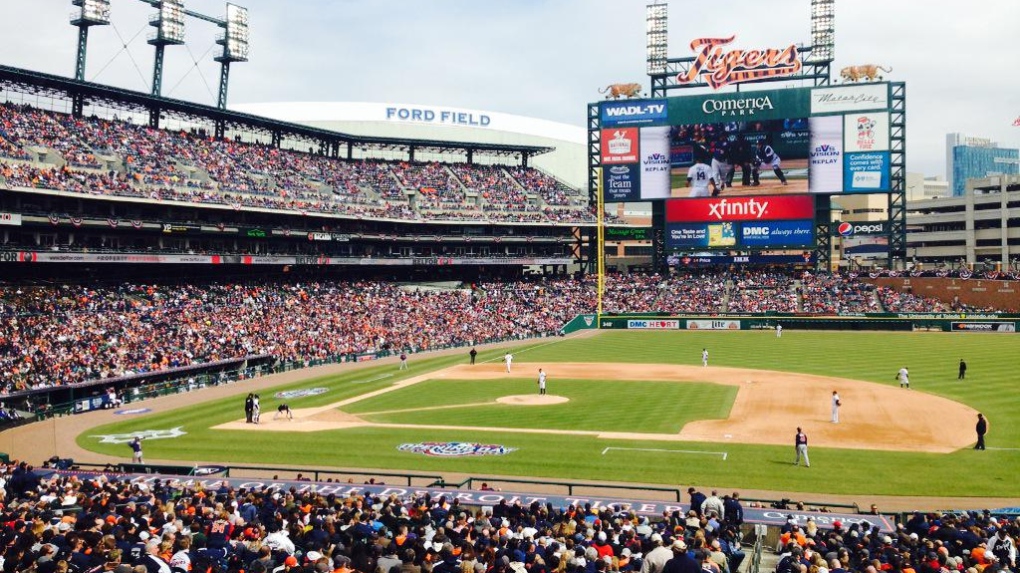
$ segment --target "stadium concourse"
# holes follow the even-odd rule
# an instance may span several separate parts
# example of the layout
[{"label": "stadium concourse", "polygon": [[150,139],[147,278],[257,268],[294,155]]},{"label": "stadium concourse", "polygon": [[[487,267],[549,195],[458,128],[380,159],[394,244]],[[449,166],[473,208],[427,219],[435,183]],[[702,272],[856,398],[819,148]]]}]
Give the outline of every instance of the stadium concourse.
[{"label": "stadium concourse", "polygon": [[580,192],[535,169],[508,166],[337,159],[236,141],[212,139],[200,133],[154,129],[119,120],[88,119],[11,104],[0,105],[0,181],[13,188],[43,189],[107,197],[125,197],[294,212],[418,221],[431,220],[542,223],[594,223],[594,210]]},{"label": "stadium concourse", "polygon": [[[267,354],[283,361],[306,361],[371,352],[423,351],[442,347],[555,335],[573,316],[594,311],[596,304],[594,277],[467,283],[460,288],[426,289],[375,281],[334,282],[320,281],[166,284],[121,284],[114,286],[75,286],[0,285],[0,394],[167,369],[231,358]],[[874,287],[868,283],[837,275],[785,274],[769,271],[731,273],[705,270],[670,275],[608,275],[604,312],[804,312],[939,311],[948,309],[943,301]]]}]

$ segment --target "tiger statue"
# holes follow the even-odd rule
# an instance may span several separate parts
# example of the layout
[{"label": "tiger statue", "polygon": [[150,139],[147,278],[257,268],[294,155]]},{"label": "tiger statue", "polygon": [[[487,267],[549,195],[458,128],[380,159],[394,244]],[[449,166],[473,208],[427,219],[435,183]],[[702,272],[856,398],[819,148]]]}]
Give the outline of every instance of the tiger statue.
[{"label": "tiger statue", "polygon": [[841,78],[847,81],[856,82],[860,80],[872,81],[883,78],[879,74],[879,70],[888,73],[892,73],[892,68],[885,68],[881,66],[873,65],[859,65],[857,66],[848,66],[841,69],[840,74]]},{"label": "tiger statue", "polygon": [[627,83],[625,84],[612,84],[603,89],[597,91],[601,94],[606,94],[606,99],[612,98],[614,99],[618,99],[622,96],[628,98],[640,97],[641,84],[637,83]]}]

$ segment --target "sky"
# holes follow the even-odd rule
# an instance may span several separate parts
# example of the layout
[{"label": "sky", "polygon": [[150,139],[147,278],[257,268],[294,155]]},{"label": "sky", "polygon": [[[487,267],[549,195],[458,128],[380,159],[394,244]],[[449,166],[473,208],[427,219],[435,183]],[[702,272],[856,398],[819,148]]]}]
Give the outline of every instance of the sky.
[{"label": "sky", "polygon": [[[596,90],[612,83],[649,83],[645,71],[645,0],[234,0],[249,8],[252,42],[249,62],[231,66],[230,104],[305,101],[372,101],[470,108],[527,116],[585,126],[586,103],[602,98]],[[877,64],[894,69],[885,79],[907,83],[907,170],[931,176],[945,174],[945,133],[956,132],[992,139],[1007,147],[1020,147],[1020,128],[1012,125],[1020,116],[1020,34],[1020,0],[837,0],[835,73],[846,65]],[[717,0],[699,3],[669,0],[669,57],[689,57],[692,38],[737,36],[733,47],[749,49],[810,42],[810,0]],[[67,23],[73,8],[69,0],[3,0],[0,4],[0,64],[73,77],[78,30]],[[154,49],[145,43],[153,7],[139,0],[112,0],[112,26],[91,29],[86,74],[88,80],[148,92]],[[214,41],[219,29],[209,23],[188,19],[186,45],[166,48],[163,95],[214,105],[219,72]],[[223,0],[185,0],[188,9],[222,18],[226,8]]]}]

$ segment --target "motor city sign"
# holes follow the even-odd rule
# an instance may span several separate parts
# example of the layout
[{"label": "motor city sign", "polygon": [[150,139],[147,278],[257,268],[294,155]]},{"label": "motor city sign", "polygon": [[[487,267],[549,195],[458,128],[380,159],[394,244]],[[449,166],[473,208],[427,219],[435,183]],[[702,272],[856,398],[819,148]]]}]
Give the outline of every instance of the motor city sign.
[{"label": "motor city sign", "polygon": [[727,51],[722,48],[731,43],[737,37],[734,35],[727,38],[697,38],[691,42],[690,47],[697,55],[688,70],[677,75],[676,82],[681,85],[696,83],[702,75],[706,84],[715,90],[728,85],[796,74],[804,67],[795,43],[783,49],[771,48],[756,50],[747,50],[733,49]]}]

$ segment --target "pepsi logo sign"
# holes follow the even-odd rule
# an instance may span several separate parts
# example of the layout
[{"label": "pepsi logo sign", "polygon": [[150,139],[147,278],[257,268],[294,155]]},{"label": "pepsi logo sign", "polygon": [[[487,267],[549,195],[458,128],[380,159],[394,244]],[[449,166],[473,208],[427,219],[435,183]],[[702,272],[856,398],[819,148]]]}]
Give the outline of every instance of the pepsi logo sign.
[{"label": "pepsi logo sign", "polygon": [[838,234],[843,237],[848,237],[852,236],[853,232],[853,225],[847,222],[843,222],[838,225],[837,230]]}]

